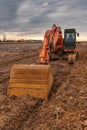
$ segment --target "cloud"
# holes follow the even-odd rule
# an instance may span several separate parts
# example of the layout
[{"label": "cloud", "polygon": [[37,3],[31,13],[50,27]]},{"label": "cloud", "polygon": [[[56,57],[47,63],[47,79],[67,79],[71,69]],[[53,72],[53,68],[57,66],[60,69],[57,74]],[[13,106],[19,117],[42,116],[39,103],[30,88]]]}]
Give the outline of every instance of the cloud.
[{"label": "cloud", "polygon": [[8,32],[10,36],[10,32],[12,35],[12,33],[17,36],[35,35],[44,35],[45,30],[51,28],[52,24],[55,23],[56,25],[60,25],[63,29],[63,30],[66,28],[75,28],[82,34],[86,33],[87,31],[87,22],[86,24],[87,18],[87,0],[65,0],[26,0],[0,0],[0,33]]}]

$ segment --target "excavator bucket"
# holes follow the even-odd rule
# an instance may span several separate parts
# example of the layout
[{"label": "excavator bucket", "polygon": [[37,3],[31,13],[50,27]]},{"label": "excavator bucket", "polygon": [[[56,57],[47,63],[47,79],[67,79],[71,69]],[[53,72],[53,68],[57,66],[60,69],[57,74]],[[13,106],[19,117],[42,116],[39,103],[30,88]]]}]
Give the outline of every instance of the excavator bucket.
[{"label": "excavator bucket", "polygon": [[50,65],[32,65],[34,64],[29,65],[25,65],[21,64],[23,65],[15,65],[12,67],[10,77],[9,84],[7,92],[7,94],[11,96],[12,95],[21,96],[19,95],[27,94],[36,98],[38,98],[47,99],[51,88],[53,83],[53,79],[51,67]]}]

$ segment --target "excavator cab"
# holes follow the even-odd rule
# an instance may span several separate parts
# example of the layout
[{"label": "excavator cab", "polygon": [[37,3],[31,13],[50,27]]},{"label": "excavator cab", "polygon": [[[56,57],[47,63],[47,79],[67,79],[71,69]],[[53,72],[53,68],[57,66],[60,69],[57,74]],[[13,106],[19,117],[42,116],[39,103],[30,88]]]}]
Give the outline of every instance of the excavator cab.
[{"label": "excavator cab", "polygon": [[74,63],[75,62],[77,58],[77,54],[78,54],[76,50],[76,35],[79,36],[79,34],[78,32],[77,34],[75,29],[65,29],[64,32],[64,53],[67,55],[68,59],[68,63]]},{"label": "excavator cab", "polygon": [[64,51],[67,51],[65,50],[70,51],[68,50],[74,51],[76,47],[76,30],[74,29],[65,29],[64,34]]}]

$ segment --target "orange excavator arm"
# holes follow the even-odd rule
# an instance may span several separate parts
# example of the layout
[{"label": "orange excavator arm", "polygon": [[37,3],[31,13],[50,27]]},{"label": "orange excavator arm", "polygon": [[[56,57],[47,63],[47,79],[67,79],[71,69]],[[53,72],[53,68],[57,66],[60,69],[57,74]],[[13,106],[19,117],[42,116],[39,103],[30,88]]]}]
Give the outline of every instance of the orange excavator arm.
[{"label": "orange excavator arm", "polygon": [[50,30],[47,30],[45,33],[44,40],[41,51],[39,55],[39,57],[41,61],[41,62],[45,62],[49,61],[49,56],[48,52],[49,48],[49,42],[50,34]]},{"label": "orange excavator arm", "polygon": [[54,52],[58,50],[58,48],[62,48],[63,50],[63,40],[62,36],[61,29],[60,27],[55,27],[57,28],[52,28],[51,30],[47,30],[45,33],[44,39],[41,51],[39,55],[40,61],[43,63],[49,62],[49,57],[50,49],[50,45],[53,44],[53,50]]}]

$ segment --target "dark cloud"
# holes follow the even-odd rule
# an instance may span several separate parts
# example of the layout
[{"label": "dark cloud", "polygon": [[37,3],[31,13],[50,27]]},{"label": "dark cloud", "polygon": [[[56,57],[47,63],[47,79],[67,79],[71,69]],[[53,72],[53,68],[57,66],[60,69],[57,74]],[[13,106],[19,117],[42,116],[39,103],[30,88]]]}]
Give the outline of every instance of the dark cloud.
[{"label": "dark cloud", "polygon": [[0,29],[4,31],[6,30],[10,31],[12,29],[16,27],[15,19],[16,17],[16,12],[19,7],[20,3],[21,5],[22,0],[0,0]]},{"label": "dark cloud", "polygon": [[7,32],[11,33],[18,32],[18,35],[21,35],[42,34],[46,29],[51,28],[52,24],[54,23],[61,26],[63,29],[66,28],[74,27],[79,31],[84,34],[87,30],[87,22],[86,24],[87,18],[87,0],[60,0],[62,1],[58,0],[0,0],[0,32]]}]

